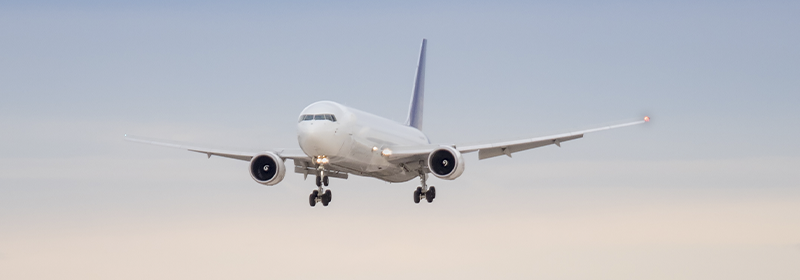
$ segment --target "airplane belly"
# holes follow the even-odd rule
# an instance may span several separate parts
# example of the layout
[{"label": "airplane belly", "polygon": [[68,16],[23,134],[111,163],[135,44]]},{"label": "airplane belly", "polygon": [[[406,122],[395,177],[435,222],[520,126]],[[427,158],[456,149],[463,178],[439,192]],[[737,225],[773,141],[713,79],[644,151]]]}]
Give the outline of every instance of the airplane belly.
[{"label": "airplane belly", "polygon": [[353,175],[371,177],[393,183],[405,182],[415,178],[419,175],[412,172],[406,172],[401,168],[394,166],[383,166],[372,168],[373,171],[366,171],[363,162],[361,162],[350,160],[340,161],[335,163],[335,166]]},{"label": "airplane belly", "polygon": [[404,173],[399,170],[397,172],[390,174],[383,174],[375,176],[371,176],[388,182],[396,183],[405,182],[413,179],[417,177],[419,175],[408,172]]},{"label": "airplane belly", "polygon": [[382,159],[379,152],[373,150],[373,146],[368,143],[364,143],[354,138],[351,138],[351,144],[348,150],[348,156],[347,160],[350,164],[352,168],[364,172],[374,172],[383,168],[378,165]]}]

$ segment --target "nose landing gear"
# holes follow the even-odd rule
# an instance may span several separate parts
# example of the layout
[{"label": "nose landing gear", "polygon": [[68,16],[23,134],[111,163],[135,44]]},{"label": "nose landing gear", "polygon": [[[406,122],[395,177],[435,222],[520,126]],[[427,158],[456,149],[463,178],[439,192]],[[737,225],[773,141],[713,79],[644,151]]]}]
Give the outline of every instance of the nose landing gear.
[{"label": "nose landing gear", "polygon": [[427,200],[428,203],[431,203],[434,199],[436,195],[435,187],[433,186],[428,187],[426,183],[427,176],[424,171],[420,170],[419,175],[421,183],[414,192],[414,202],[417,204],[423,199]]},{"label": "nose landing gear", "polygon": [[332,194],[330,190],[326,190],[322,188],[323,185],[327,187],[329,183],[328,178],[325,174],[324,170],[320,168],[318,173],[319,173],[316,177],[316,184],[318,189],[313,191],[309,197],[309,203],[311,207],[314,207],[317,203],[321,202],[323,206],[328,206],[332,199]]},{"label": "nose landing gear", "polygon": [[309,203],[311,207],[314,207],[317,203],[321,202],[323,206],[328,206],[332,199],[332,192],[328,189],[329,190],[325,190],[320,186],[319,185],[317,190],[313,190],[309,197]]},{"label": "nose landing gear", "polygon": [[326,190],[323,192],[319,190],[313,190],[309,197],[309,203],[311,207],[314,207],[317,203],[321,202],[323,206],[328,206],[332,199],[332,194],[330,190]]}]

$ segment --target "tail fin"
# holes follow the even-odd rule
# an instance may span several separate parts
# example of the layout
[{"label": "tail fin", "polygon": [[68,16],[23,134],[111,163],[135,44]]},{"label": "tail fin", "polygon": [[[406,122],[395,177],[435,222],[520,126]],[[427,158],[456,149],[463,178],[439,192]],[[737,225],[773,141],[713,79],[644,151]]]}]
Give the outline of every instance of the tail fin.
[{"label": "tail fin", "polygon": [[407,122],[406,125],[414,127],[420,130],[422,129],[424,94],[424,90],[426,51],[426,46],[427,40],[423,38],[420,54],[418,65],[416,73],[416,77],[410,104]]}]

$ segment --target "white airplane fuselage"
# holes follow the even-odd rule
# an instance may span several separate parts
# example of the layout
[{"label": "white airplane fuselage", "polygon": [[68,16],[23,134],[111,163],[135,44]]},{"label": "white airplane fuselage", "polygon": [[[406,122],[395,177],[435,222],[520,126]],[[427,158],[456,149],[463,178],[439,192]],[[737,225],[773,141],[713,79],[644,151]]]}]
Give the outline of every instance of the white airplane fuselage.
[{"label": "white airplane fuselage", "polygon": [[[389,162],[383,155],[384,151],[394,146],[424,145],[430,143],[427,137],[418,129],[384,118],[330,101],[319,101],[308,106],[300,113],[300,119],[297,126],[298,144],[305,154],[312,158],[326,159],[329,164],[357,175],[373,177],[390,182],[405,182],[418,176],[417,172],[404,172],[403,168]],[[335,116],[335,121],[327,119],[303,120],[303,116],[329,114]]]}]

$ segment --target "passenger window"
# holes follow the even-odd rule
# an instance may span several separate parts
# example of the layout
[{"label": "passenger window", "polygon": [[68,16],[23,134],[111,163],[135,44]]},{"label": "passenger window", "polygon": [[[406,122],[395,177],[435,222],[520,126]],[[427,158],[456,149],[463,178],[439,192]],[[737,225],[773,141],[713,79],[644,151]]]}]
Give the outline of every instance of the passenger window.
[{"label": "passenger window", "polygon": [[316,115],[314,116],[314,120],[325,120],[325,116],[321,114],[320,115]]}]

